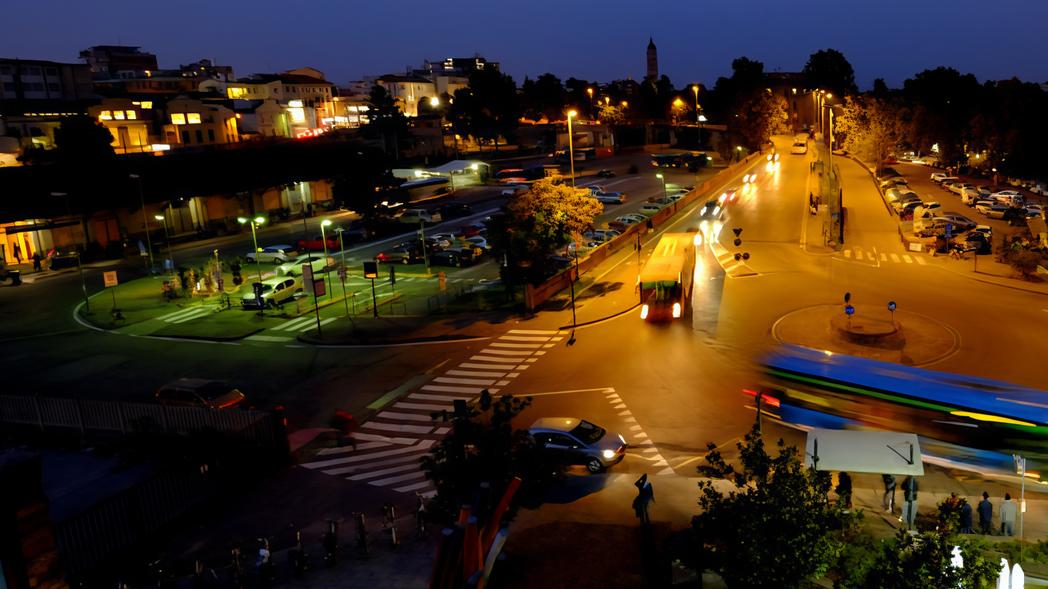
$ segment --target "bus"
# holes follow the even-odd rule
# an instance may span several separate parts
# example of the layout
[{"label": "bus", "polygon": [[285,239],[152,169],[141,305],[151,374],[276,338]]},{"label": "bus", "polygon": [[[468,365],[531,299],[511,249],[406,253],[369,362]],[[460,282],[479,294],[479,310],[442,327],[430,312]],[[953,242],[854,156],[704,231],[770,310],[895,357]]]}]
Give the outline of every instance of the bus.
[{"label": "bus", "polygon": [[944,443],[941,447],[958,447],[975,452],[963,452],[965,457],[979,457],[982,451],[1006,456],[1016,452],[1042,463],[1048,458],[1048,392],[982,378],[935,371],[788,345],[780,347],[762,360],[765,379],[763,391],[748,393],[759,394],[768,407],[777,407],[783,421],[824,428],[863,428],[911,432],[928,439]]},{"label": "bus", "polygon": [[641,318],[650,321],[663,321],[682,317],[692,288],[695,266],[695,233],[666,233],[661,238],[640,274],[639,279]]}]

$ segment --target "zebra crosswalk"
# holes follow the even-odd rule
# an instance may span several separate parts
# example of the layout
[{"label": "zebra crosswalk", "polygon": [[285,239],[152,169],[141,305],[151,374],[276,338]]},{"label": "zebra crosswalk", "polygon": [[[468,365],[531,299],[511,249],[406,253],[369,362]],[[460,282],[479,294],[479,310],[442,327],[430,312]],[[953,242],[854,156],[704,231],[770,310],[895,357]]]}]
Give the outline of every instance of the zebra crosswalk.
[{"label": "zebra crosswalk", "polygon": [[155,318],[161,321],[174,324],[183,323],[209,315],[217,310],[218,306],[206,305],[201,305],[181,309]]},{"label": "zebra crosswalk", "polygon": [[467,360],[447,369],[443,373],[384,409],[362,425],[353,435],[357,445],[319,450],[312,461],[298,465],[304,468],[405,493],[418,492],[431,497],[435,492],[432,483],[426,479],[420,461],[442,437],[450,431],[450,427],[432,418],[435,412],[453,411],[455,401],[473,401],[486,389],[493,394],[502,391],[543,356],[551,348],[564,339],[564,333],[556,330],[510,330]]},{"label": "zebra crosswalk", "polygon": [[923,256],[909,253],[899,254],[894,253],[878,252],[875,248],[867,249],[860,247],[843,250],[842,254],[845,259],[865,262],[878,265],[882,263],[907,264],[928,265]]}]

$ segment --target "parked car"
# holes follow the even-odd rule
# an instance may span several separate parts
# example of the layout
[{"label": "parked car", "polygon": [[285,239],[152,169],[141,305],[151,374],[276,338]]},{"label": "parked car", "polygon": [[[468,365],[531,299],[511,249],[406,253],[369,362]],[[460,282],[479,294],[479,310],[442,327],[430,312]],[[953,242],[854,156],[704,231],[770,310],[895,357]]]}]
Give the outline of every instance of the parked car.
[{"label": "parked car", "polygon": [[261,248],[256,252],[248,252],[244,258],[249,262],[255,262],[270,263],[282,264],[298,256],[298,252],[292,246],[285,244],[274,245]]},{"label": "parked car", "polygon": [[155,397],[158,402],[165,405],[196,407],[202,407],[212,409],[227,409],[243,404],[246,396],[238,389],[223,381],[197,378],[181,378],[162,385],[155,393]]},{"label": "parked car", "polygon": [[302,252],[325,251],[325,243],[328,251],[340,251],[338,236],[335,232],[325,234],[324,238],[319,234],[307,239],[298,239],[296,246],[296,250]]},{"label": "parked car", "polygon": [[942,172],[934,172],[930,174],[930,180],[937,183],[941,183],[946,180],[957,180],[957,178],[946,173]]},{"label": "parked car", "polygon": [[905,195],[909,194],[915,197],[918,196],[906,186],[899,186],[897,187],[891,188],[886,191],[885,195],[889,203],[893,203],[901,199]]},{"label": "parked car", "polygon": [[887,190],[894,187],[903,186],[908,186],[908,182],[905,178],[901,177],[890,177],[880,182],[880,186],[883,190]]},{"label": "parked car", "polygon": [[646,202],[653,204],[657,204],[663,207],[673,204],[676,201],[672,199],[668,196],[654,196],[648,198]]},{"label": "parked car", "polygon": [[956,194],[961,195],[965,189],[972,188],[970,189],[975,189],[974,185],[970,183],[959,182],[955,182],[950,184],[948,188],[950,191]]},{"label": "parked car", "polygon": [[440,219],[445,220],[456,218],[466,217],[472,214],[472,207],[466,203],[454,201],[443,204],[440,208]]},{"label": "parked car", "polygon": [[967,231],[976,227],[977,223],[973,220],[963,215],[952,213],[943,213],[934,218],[937,219],[942,219],[950,222],[953,226],[953,232],[958,233],[963,231]]},{"label": "parked car", "polygon": [[464,241],[471,244],[475,247],[485,251],[490,251],[491,247],[484,236],[476,235],[471,237],[465,238]]},{"label": "parked car", "polygon": [[501,196],[512,196],[518,193],[523,192],[530,188],[529,184],[514,183],[505,186],[501,191]]},{"label": "parked car", "polygon": [[335,265],[335,261],[333,257],[329,256],[326,257],[321,254],[303,254],[294,259],[279,265],[276,269],[277,276],[298,276],[302,275],[302,267],[308,263],[312,268],[314,274],[321,272],[326,269]]},{"label": "parked car", "polygon": [[552,460],[567,464],[583,464],[590,473],[598,473],[622,460],[628,446],[622,434],[614,434],[590,422],[577,418],[545,417],[536,420],[529,429],[529,433],[537,444]]},{"label": "parked car", "polygon": [[985,214],[988,209],[993,206],[998,204],[995,200],[989,199],[980,199],[982,200],[977,200],[973,206],[980,213]]},{"label": "parked car", "polygon": [[614,172],[608,169],[601,169],[595,174],[599,177],[604,178],[611,178],[615,176]]},{"label": "parked car", "polygon": [[646,216],[638,214],[628,214],[616,218],[616,219],[608,223],[609,227],[621,231],[626,227],[633,224],[642,223],[648,220]]},{"label": "parked car", "polygon": [[1021,206],[1024,201],[1022,194],[1020,192],[1013,190],[1002,190],[992,194],[990,198],[998,203],[1013,206]]},{"label": "parked car", "polygon": [[1025,207],[1028,218],[1044,217],[1044,208],[1040,205],[1034,205],[1032,204]]},{"label": "parked car", "polygon": [[621,204],[626,201],[625,194],[621,192],[595,192],[591,195],[598,201],[605,204]]},{"label": "parked car", "polygon": [[461,267],[471,265],[475,262],[476,258],[475,254],[475,248],[471,247],[457,247],[453,246],[433,253],[430,257],[430,263],[433,265],[444,266]]},{"label": "parked car", "polygon": [[1006,205],[994,204],[984,209],[983,214],[989,218],[994,219],[1004,219],[1010,210],[1013,208]]},{"label": "parked car", "polygon": [[662,210],[666,206],[654,203],[645,203],[638,209],[638,213],[643,215],[649,217],[653,216]]},{"label": "parked car", "polygon": [[293,298],[296,292],[302,291],[301,277],[291,276],[281,276],[266,279],[261,282],[261,299],[257,298],[254,289],[254,283],[249,286],[249,290],[242,295],[241,304],[244,309],[270,308],[279,306]]},{"label": "parked car", "polygon": [[891,204],[896,213],[901,214],[904,210],[911,212],[918,206],[922,205],[923,203],[917,195],[913,193],[907,193]]},{"label": "parked car", "polygon": [[599,242],[606,242],[621,234],[620,232],[612,229],[595,229],[595,230],[584,232],[583,237],[588,240]]},{"label": "parked car", "polygon": [[964,251],[972,251],[979,255],[989,254],[992,253],[992,245],[990,236],[986,233],[979,231],[972,230],[955,237],[953,241],[954,245]]},{"label": "parked car", "polygon": [[963,203],[969,206],[974,206],[974,201],[985,198],[989,196],[989,192],[983,193],[981,189],[973,186],[967,186],[960,192],[962,203]]},{"label": "parked car", "polygon": [[441,217],[439,212],[431,211],[420,208],[409,208],[402,211],[397,217],[399,222],[409,224],[432,223],[436,223],[441,221]]},{"label": "parked car", "polygon": [[487,228],[485,224],[481,223],[474,223],[466,225],[458,227],[455,231],[456,234],[466,238],[478,235],[483,235],[487,233]]},{"label": "parked car", "polygon": [[877,179],[882,181],[890,178],[901,177],[902,175],[898,171],[891,167],[883,167],[875,172],[875,176]]},{"label": "parked car", "polygon": [[407,264],[416,263],[423,260],[424,256],[421,248],[418,242],[413,241],[411,242],[403,242],[380,252],[375,257],[376,261],[382,263],[396,263]]}]

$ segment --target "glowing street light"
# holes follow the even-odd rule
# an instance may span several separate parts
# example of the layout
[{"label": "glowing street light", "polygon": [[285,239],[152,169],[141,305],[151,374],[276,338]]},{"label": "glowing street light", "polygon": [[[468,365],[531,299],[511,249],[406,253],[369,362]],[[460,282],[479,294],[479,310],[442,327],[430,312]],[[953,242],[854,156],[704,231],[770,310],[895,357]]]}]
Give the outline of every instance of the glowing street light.
[{"label": "glowing street light", "polygon": [[575,176],[573,150],[573,140],[572,119],[578,115],[577,111],[571,109],[567,114],[569,149],[569,154],[570,170],[572,187],[575,188]]},{"label": "glowing street light", "polygon": [[173,255],[171,252],[171,245],[170,238],[166,216],[161,214],[154,215],[154,219],[162,223],[164,228],[165,238],[167,249],[167,258],[170,262],[172,269],[174,269]]},{"label": "glowing street light", "polygon": [[263,224],[265,222],[265,218],[261,216],[258,216],[253,219],[238,217],[238,223],[242,224],[250,224],[254,248],[254,255],[259,283],[262,283],[261,267],[260,263],[259,250],[257,243],[256,227]]},{"label": "glowing street light", "polygon": [[696,117],[697,123],[699,120],[699,101],[698,103],[699,85],[694,83],[691,87],[694,93],[695,99],[695,105]]},{"label": "glowing street light", "polygon": [[658,178],[662,183],[663,190],[664,192],[664,197],[668,197],[668,194],[666,185],[666,181],[664,175],[661,173],[656,173],[656,178]]},{"label": "glowing street light", "polygon": [[435,108],[439,106],[440,106],[440,100],[438,97],[434,96],[429,98],[429,103],[430,107]]}]

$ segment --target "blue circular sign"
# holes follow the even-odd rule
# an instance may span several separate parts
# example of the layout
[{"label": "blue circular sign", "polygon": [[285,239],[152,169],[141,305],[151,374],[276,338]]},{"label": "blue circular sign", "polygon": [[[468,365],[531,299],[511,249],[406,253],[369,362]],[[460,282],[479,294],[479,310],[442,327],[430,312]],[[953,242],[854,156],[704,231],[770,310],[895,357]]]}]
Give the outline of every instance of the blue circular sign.
[{"label": "blue circular sign", "polygon": [[845,313],[849,316],[853,315],[855,311],[855,307],[849,304],[845,306]]},{"label": "blue circular sign", "polygon": [[896,309],[896,302],[891,300],[888,304],[888,310],[894,312]]}]

